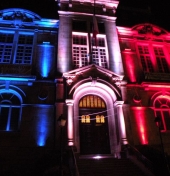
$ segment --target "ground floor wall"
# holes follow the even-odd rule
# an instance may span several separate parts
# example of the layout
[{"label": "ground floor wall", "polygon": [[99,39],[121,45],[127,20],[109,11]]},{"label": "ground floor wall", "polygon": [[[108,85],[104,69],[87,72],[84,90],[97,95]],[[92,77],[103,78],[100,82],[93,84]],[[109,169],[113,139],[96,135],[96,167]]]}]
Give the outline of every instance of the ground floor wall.
[{"label": "ground floor wall", "polygon": [[59,155],[59,148],[56,147],[56,143],[59,141],[56,141],[55,120],[55,113],[54,109],[55,109],[53,105],[40,105],[30,106],[26,105],[22,107],[22,116],[19,130],[14,132],[15,131],[7,131],[9,132],[1,131],[0,134],[0,175],[26,176],[35,175],[43,175],[44,172],[52,167],[59,165],[60,156]]},{"label": "ground floor wall", "polygon": [[[130,105],[124,105],[123,108],[124,115],[125,119],[126,129],[127,138],[129,145],[136,146],[142,145],[146,145],[154,147],[154,148],[159,150],[162,151],[162,146],[163,144],[164,149],[167,154],[170,154],[170,141],[169,143],[170,133],[168,132],[159,132],[159,129],[155,122],[155,120],[154,113],[152,109],[148,107],[130,107]],[[161,137],[162,139],[162,144],[161,142]]]}]

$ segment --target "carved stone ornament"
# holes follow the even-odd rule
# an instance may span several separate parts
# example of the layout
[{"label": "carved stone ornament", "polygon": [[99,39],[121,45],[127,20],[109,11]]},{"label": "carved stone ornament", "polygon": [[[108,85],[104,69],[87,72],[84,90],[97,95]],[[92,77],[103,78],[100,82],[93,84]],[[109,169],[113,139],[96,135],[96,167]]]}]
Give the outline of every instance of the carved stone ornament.
[{"label": "carved stone ornament", "polygon": [[138,32],[138,34],[150,34],[148,35],[152,34],[151,35],[159,36],[163,34],[168,33],[166,31],[154,25],[147,23],[145,24],[138,25],[134,27],[133,26],[133,30],[139,31]]},{"label": "carved stone ornament", "polygon": [[33,22],[34,20],[35,19],[40,20],[40,17],[36,14],[30,11],[22,9],[16,8],[11,8],[13,9],[9,9],[1,10],[0,12],[0,16],[1,16],[3,20],[17,20],[17,21],[19,20],[23,22]]},{"label": "carved stone ornament", "polygon": [[77,76],[73,75],[64,75],[64,76],[66,79],[67,84],[70,85],[73,83],[73,79]]}]

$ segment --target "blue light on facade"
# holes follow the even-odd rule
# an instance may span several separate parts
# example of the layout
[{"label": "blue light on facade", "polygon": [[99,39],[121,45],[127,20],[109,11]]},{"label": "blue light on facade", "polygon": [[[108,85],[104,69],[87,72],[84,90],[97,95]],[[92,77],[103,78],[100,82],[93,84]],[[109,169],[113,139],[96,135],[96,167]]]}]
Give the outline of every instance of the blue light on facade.
[{"label": "blue light on facade", "polygon": [[47,126],[48,122],[47,124],[48,120],[48,116],[45,114],[41,114],[39,118],[38,117],[37,132],[37,145],[43,147],[41,146],[45,146],[46,144],[46,142],[48,134],[48,124]]},{"label": "blue light on facade", "polygon": [[49,42],[43,42],[43,44],[42,45],[38,45],[38,49],[39,53],[38,51],[39,55],[38,53],[39,60],[38,58],[39,62],[39,67],[38,69],[40,73],[41,77],[46,78],[49,76],[52,66],[53,68],[54,54],[54,47],[52,44],[51,46]]}]

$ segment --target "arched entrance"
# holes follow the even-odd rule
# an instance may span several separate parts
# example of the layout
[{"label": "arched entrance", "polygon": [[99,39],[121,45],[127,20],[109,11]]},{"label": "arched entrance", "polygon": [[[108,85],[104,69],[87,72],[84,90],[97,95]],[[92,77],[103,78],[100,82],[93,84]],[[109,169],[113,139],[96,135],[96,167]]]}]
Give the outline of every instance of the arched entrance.
[{"label": "arched entrance", "polygon": [[110,154],[109,129],[108,131],[108,129],[107,110],[106,105],[103,99],[99,96],[90,94],[85,96],[80,99],[79,104],[79,124],[80,144],[80,153],[83,154]]},{"label": "arched entrance", "polygon": [[[99,82],[94,81],[90,82],[87,82],[77,86],[74,86],[74,89],[72,88],[69,93],[71,95],[72,93],[72,99],[67,99],[66,101],[68,113],[68,143],[69,147],[74,145],[79,153],[83,154],[105,154],[109,153],[118,158],[121,150],[121,144],[127,144],[126,135],[122,105],[124,101],[117,101],[117,96],[120,96],[119,92],[112,86],[109,86]],[[92,130],[97,129],[100,129],[95,131],[100,137],[96,138],[98,139],[102,138],[100,134],[105,134],[104,139],[100,144],[109,144],[104,147],[98,147],[103,149],[98,151],[94,146],[98,146],[93,143],[91,149],[87,150],[88,146],[86,145],[88,144],[84,138],[88,136],[86,132],[82,134],[82,129],[85,128],[83,132],[90,130],[92,131],[88,132],[95,136],[89,140],[95,140],[97,145],[95,132]],[[90,107],[81,107],[81,101],[87,96],[93,96],[93,99],[100,99],[104,106],[92,108]],[[96,123],[96,119],[100,119],[101,123],[105,118],[105,124],[100,124]],[[93,119],[90,125],[84,122],[89,120]],[[107,131],[101,133],[102,129]],[[105,112],[106,114],[99,113],[100,112]],[[87,102],[90,100],[83,100]],[[81,124],[80,121],[84,121]],[[97,112],[98,114],[94,114]]]}]

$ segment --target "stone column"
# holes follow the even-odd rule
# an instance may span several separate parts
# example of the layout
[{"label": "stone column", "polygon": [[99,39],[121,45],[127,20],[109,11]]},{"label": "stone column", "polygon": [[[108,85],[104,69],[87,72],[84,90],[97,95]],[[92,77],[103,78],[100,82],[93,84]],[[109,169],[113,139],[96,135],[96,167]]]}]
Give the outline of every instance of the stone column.
[{"label": "stone column", "polygon": [[115,17],[109,18],[109,17],[104,19],[105,27],[106,36],[108,49],[109,59],[109,69],[117,74],[122,75],[124,75],[123,65],[121,55],[119,41],[117,31],[115,20],[117,19]]},{"label": "stone column", "polygon": [[72,20],[69,14],[65,14],[65,13],[60,11],[59,14],[59,18],[60,22],[59,24],[58,41],[58,51],[57,64],[57,68],[58,72],[62,74],[63,73],[68,71],[71,70],[72,66]]},{"label": "stone column", "polygon": [[73,125],[73,105],[74,101],[71,99],[66,99],[67,111],[68,111],[67,114],[68,114],[67,121],[67,125],[68,123],[67,128],[67,132],[68,134],[67,133],[68,141],[68,146],[73,146],[74,144],[74,135],[73,128],[74,130]]},{"label": "stone column", "polygon": [[126,134],[125,122],[124,118],[123,111],[122,107],[124,102],[122,101],[118,101],[115,103],[115,107],[117,108],[117,113],[119,124],[119,129],[121,141],[122,144],[124,145],[128,144]]}]

